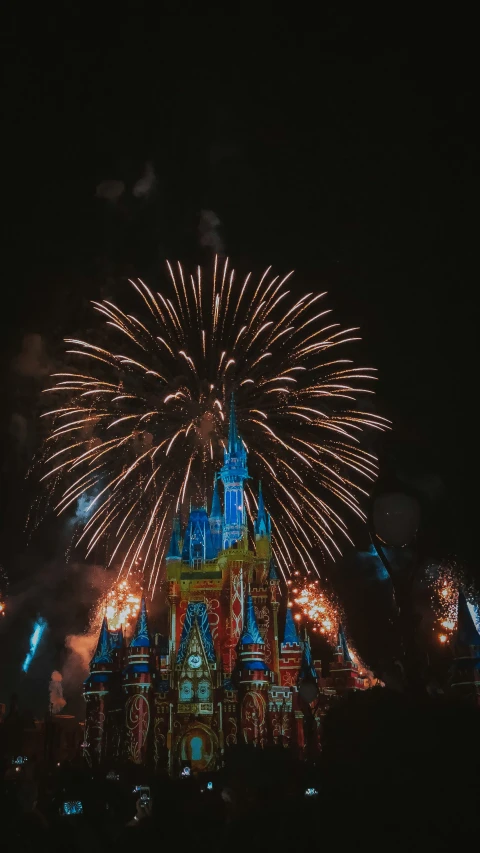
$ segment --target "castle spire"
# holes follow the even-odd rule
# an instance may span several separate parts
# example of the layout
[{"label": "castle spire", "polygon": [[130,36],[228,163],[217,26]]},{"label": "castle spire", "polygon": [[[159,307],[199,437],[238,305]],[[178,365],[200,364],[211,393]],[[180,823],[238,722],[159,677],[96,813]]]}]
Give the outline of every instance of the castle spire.
[{"label": "castle spire", "polygon": [[299,675],[300,679],[311,679],[309,678],[317,679],[317,673],[313,664],[311,648],[307,631],[305,627],[305,633],[304,640],[302,643],[303,652],[301,666]]},{"label": "castle spire", "polygon": [[352,658],[349,650],[348,645],[343,627],[343,626],[340,622],[338,630],[338,650],[343,656],[344,661],[352,662]]},{"label": "castle spire", "polygon": [[108,664],[112,662],[112,651],[110,645],[110,641],[107,618],[104,616],[95,653],[91,661],[91,665],[98,664]]},{"label": "castle spire", "polygon": [[269,528],[268,517],[265,508],[261,481],[259,481],[258,504],[257,516],[254,525],[256,539],[268,536],[269,532]]},{"label": "castle spire", "polygon": [[219,476],[215,475],[214,482],[214,487],[212,499],[211,510],[209,518],[213,520],[221,519],[222,515],[218,485],[218,477]]},{"label": "castle spire", "polygon": [[241,645],[248,645],[253,644],[264,645],[264,642],[259,631],[255,615],[253,601],[251,594],[248,592],[246,604],[245,622],[240,641]]},{"label": "castle spire", "polygon": [[247,455],[245,448],[238,432],[234,395],[232,393],[230,408],[228,440],[228,444],[224,452],[224,465],[219,473],[224,485],[224,504],[222,536],[224,549],[230,548],[236,543],[246,538],[247,524],[244,495],[244,481],[248,478]]},{"label": "castle spire", "polygon": [[286,645],[299,645],[299,639],[296,625],[293,616],[293,612],[291,607],[287,607],[284,635],[283,644]]},{"label": "castle spire", "polygon": [[231,455],[236,455],[238,449],[240,449],[241,441],[238,431],[236,414],[234,393],[232,392],[231,396],[229,420],[228,452]]},{"label": "castle spire", "polygon": [[143,647],[147,648],[150,647],[150,638],[148,630],[147,615],[145,597],[142,596],[140,611],[138,616],[136,625],[130,646],[133,647]]}]

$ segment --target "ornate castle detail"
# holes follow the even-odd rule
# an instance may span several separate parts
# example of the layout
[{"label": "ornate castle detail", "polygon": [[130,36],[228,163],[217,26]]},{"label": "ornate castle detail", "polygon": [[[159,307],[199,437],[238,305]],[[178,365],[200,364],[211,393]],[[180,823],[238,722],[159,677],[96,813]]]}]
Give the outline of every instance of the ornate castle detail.
[{"label": "ornate castle detail", "polygon": [[176,776],[187,763],[195,771],[214,770],[223,764],[225,750],[247,742],[259,748],[275,744],[291,748],[301,757],[305,750],[305,715],[299,690],[303,679],[315,680],[324,707],[330,697],[347,689],[363,689],[364,683],[341,631],[331,678],[322,680],[320,662],[312,660],[308,638],[301,639],[288,606],[279,632],[279,611],[285,601],[271,551],[271,524],[259,484],[257,516],[254,523],[254,552],[249,545],[243,483],[248,478],[247,453],[238,431],[235,407],[232,397],[225,461],[214,483],[210,513],[203,507],[192,507],[185,530],[175,517],[166,562],[165,598],[169,608],[168,638],[152,632],[144,599],[130,643],[104,620],[84,691],[87,704],[85,750],[90,765],[117,759],[167,769]]}]

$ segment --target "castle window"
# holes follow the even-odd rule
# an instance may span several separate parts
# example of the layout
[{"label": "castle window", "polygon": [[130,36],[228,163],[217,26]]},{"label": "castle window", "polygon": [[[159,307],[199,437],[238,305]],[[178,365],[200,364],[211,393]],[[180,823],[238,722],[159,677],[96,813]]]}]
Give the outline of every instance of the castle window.
[{"label": "castle window", "polygon": [[210,697],[210,685],[208,681],[202,679],[198,685],[197,691],[200,701],[207,701]]},{"label": "castle window", "polygon": [[185,680],[182,684],[180,690],[180,701],[190,701],[193,696],[193,686],[191,680]]},{"label": "castle window", "polygon": [[197,558],[194,558],[192,562],[192,566],[194,570],[200,570],[202,565],[202,560]]}]

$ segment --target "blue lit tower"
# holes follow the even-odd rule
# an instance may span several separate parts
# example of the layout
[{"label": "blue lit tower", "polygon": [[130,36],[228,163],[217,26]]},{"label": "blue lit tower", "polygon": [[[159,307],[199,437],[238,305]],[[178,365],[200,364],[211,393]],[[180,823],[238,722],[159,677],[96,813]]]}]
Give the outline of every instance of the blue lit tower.
[{"label": "blue lit tower", "polygon": [[209,517],[209,523],[215,555],[217,555],[223,549],[222,536],[222,513],[218,485],[218,478],[215,474],[213,495],[212,499],[211,510]]},{"label": "blue lit tower", "polygon": [[224,453],[224,464],[221,470],[220,475],[224,485],[224,512],[223,535],[223,547],[227,549],[247,535],[247,527],[244,497],[244,481],[248,478],[247,461],[247,454],[238,431],[234,398],[233,393],[231,399],[229,425],[228,446]]}]

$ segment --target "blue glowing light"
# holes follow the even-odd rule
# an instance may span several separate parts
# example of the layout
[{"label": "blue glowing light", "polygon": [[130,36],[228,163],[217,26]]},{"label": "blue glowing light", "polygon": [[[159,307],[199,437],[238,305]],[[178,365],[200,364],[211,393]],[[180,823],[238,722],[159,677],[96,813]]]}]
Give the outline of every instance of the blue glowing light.
[{"label": "blue glowing light", "polygon": [[45,620],[41,617],[35,622],[33,631],[30,640],[30,648],[23,663],[22,668],[23,672],[27,672],[30,665],[36,652],[47,624]]},{"label": "blue glowing light", "polygon": [[480,633],[480,608],[474,603],[467,601],[467,606],[469,610],[472,620],[478,632]]}]

